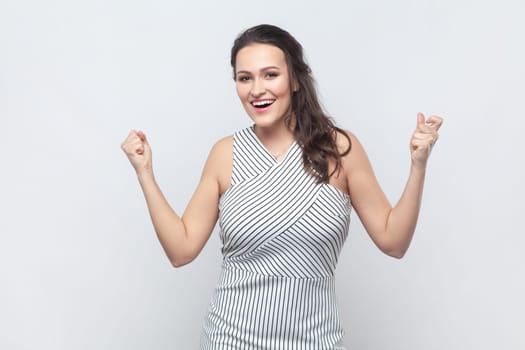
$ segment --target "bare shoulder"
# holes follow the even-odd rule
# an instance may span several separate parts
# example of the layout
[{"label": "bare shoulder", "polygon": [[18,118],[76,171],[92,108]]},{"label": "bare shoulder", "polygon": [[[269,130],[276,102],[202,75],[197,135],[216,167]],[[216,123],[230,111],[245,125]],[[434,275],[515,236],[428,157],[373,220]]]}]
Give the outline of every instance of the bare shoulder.
[{"label": "bare shoulder", "polygon": [[335,138],[336,143],[339,153],[342,154],[346,153],[351,147],[353,142],[352,143],[354,137],[355,137],[350,131],[346,130],[340,129],[340,131],[336,131]]},{"label": "bare shoulder", "polygon": [[338,152],[342,155],[340,163],[341,167],[337,169],[337,165],[335,159],[330,159],[329,164],[329,169],[328,169],[330,176],[329,180],[329,184],[339,189],[341,192],[349,194],[349,191],[347,177],[348,177],[347,170],[347,166],[345,163],[345,159],[348,155],[351,150],[352,140],[348,131],[344,130],[338,130],[334,135],[334,140],[336,144]]},{"label": "bare shoulder", "polygon": [[359,140],[355,134],[347,130],[343,130],[337,132],[335,140],[340,154],[344,154],[342,158],[343,162],[356,158],[356,156],[359,156],[359,153],[363,152],[363,148]]},{"label": "bare shoulder", "polygon": [[209,172],[213,173],[218,182],[220,194],[222,194],[230,185],[233,166],[233,135],[230,135],[218,140],[213,146],[210,152],[206,166]]},{"label": "bare shoulder", "polygon": [[224,137],[215,142],[215,143],[212,148],[211,153],[212,154],[216,157],[228,157],[228,156],[232,157],[233,155],[233,135],[229,135],[229,136]]},{"label": "bare shoulder", "polygon": [[342,132],[338,132],[336,138],[336,143],[340,153],[343,154],[348,150],[350,151],[342,157],[342,165],[346,175],[349,176],[353,170],[361,168],[363,165],[368,167],[368,158],[364,149],[361,143],[355,134],[351,132],[346,130],[342,130]]}]

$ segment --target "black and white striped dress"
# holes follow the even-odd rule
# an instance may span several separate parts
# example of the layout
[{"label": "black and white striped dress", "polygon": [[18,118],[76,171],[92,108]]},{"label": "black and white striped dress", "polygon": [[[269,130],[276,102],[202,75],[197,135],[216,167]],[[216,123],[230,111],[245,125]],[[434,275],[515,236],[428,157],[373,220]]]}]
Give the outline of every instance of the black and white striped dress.
[{"label": "black and white striped dress", "polygon": [[348,196],[329,184],[319,184],[303,169],[301,149],[297,143],[292,144],[282,161],[277,162],[262,144],[251,127],[234,134],[233,147],[234,157],[231,187],[221,196],[219,220],[223,259],[222,271],[204,323],[201,341],[201,349],[344,349],[342,344],[343,332],[339,319],[334,284],[334,272],[339,254],[347,235],[350,218],[351,204]]}]

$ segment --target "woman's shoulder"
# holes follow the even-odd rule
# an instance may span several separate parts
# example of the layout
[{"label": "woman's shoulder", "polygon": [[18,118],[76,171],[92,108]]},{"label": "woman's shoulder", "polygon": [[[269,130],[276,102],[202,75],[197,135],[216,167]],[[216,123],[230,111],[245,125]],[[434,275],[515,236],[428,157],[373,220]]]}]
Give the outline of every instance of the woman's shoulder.
[{"label": "woman's shoulder", "polygon": [[335,131],[335,137],[334,137],[337,148],[340,154],[345,155],[350,154],[353,144],[359,142],[356,136],[351,131],[339,128]]},{"label": "woman's shoulder", "polygon": [[207,169],[212,176],[216,179],[219,186],[219,193],[222,194],[230,185],[230,181],[233,164],[233,135],[230,135],[217,140],[214,144],[210,152],[206,166]]},{"label": "woman's shoulder", "polygon": [[[336,141],[337,146],[341,155],[341,164],[347,177],[356,171],[354,170],[370,169],[371,166],[368,157],[364,148],[357,136],[352,132],[342,129],[337,132]],[[346,154],[344,152],[348,150]]]},{"label": "woman's shoulder", "polygon": [[241,135],[245,137],[253,131],[252,127],[245,127],[227,136],[221,138],[217,140],[214,144],[211,151],[220,154],[232,155],[234,139]]},{"label": "woman's shoulder", "polygon": [[352,131],[341,129],[337,131],[335,140],[339,151],[342,156],[341,159],[343,167],[347,169],[354,168],[357,164],[358,166],[363,162],[368,162],[368,157],[367,159],[366,153],[361,143],[356,135]]},{"label": "woman's shoulder", "polygon": [[234,135],[233,134],[221,138],[216,141],[213,146],[210,153],[211,156],[218,157],[220,158],[225,157],[232,156],[233,144]]},{"label": "woman's shoulder", "polygon": [[219,147],[224,147],[228,145],[232,145],[233,143],[234,134],[230,134],[219,139],[215,142],[214,147],[216,146]]}]

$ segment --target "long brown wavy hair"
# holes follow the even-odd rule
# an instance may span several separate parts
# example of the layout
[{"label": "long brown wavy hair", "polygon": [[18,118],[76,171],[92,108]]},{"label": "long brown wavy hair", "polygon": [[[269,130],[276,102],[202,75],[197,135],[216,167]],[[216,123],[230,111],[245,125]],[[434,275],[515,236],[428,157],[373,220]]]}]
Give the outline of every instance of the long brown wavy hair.
[{"label": "long brown wavy hair", "polygon": [[[302,46],[293,36],[283,29],[272,25],[263,24],[248,29],[241,33],[234,42],[231,52],[231,65],[233,69],[234,80],[236,77],[236,61],[237,53],[244,47],[254,43],[268,44],[280,48],[284,53],[290,76],[290,86],[296,85],[298,90],[292,93],[291,108],[293,119],[287,118],[287,125],[293,128],[295,140],[302,149],[302,154],[304,167],[316,178],[319,183],[327,183],[332,175],[341,169],[341,158],[349,153],[351,148],[351,141],[348,135],[341,129],[334,125],[333,121],[323,110],[319,101],[315,87],[315,82],[310,68],[304,59]],[[336,142],[337,134],[343,135],[348,141],[348,148],[340,154]],[[335,160],[335,167],[332,173],[328,172],[329,159]]]}]

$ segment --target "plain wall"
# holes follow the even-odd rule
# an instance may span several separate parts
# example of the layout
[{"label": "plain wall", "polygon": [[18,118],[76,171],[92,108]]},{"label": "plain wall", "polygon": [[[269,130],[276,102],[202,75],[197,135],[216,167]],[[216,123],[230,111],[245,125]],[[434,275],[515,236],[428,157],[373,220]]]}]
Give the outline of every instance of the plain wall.
[{"label": "plain wall", "polygon": [[156,239],[136,177],[119,145],[132,128],[145,130],[152,146],[157,180],[175,210],[181,213],[194,190],[207,154],[215,141],[251,124],[236,96],[229,63],[229,49],[239,31],[259,23],[274,23],[288,30],[302,43],[318,84],[324,106],[340,126],[355,133],[363,143],[386,194],[395,204],[406,181],[410,162],[408,144],[419,111],[444,116],[445,122],[429,163],[422,210],[412,246],[402,261],[380,254],[353,213],[349,237],[342,252],[336,276],[338,296],[349,349],[525,349],[525,271],[523,215],[524,183],[523,152],[525,84],[524,5],[522,1],[316,1],[130,1],[2,0],[0,8],[0,349],[43,349],[195,349],[220,267],[220,241],[216,230],[196,262],[177,270],[171,267]]}]

